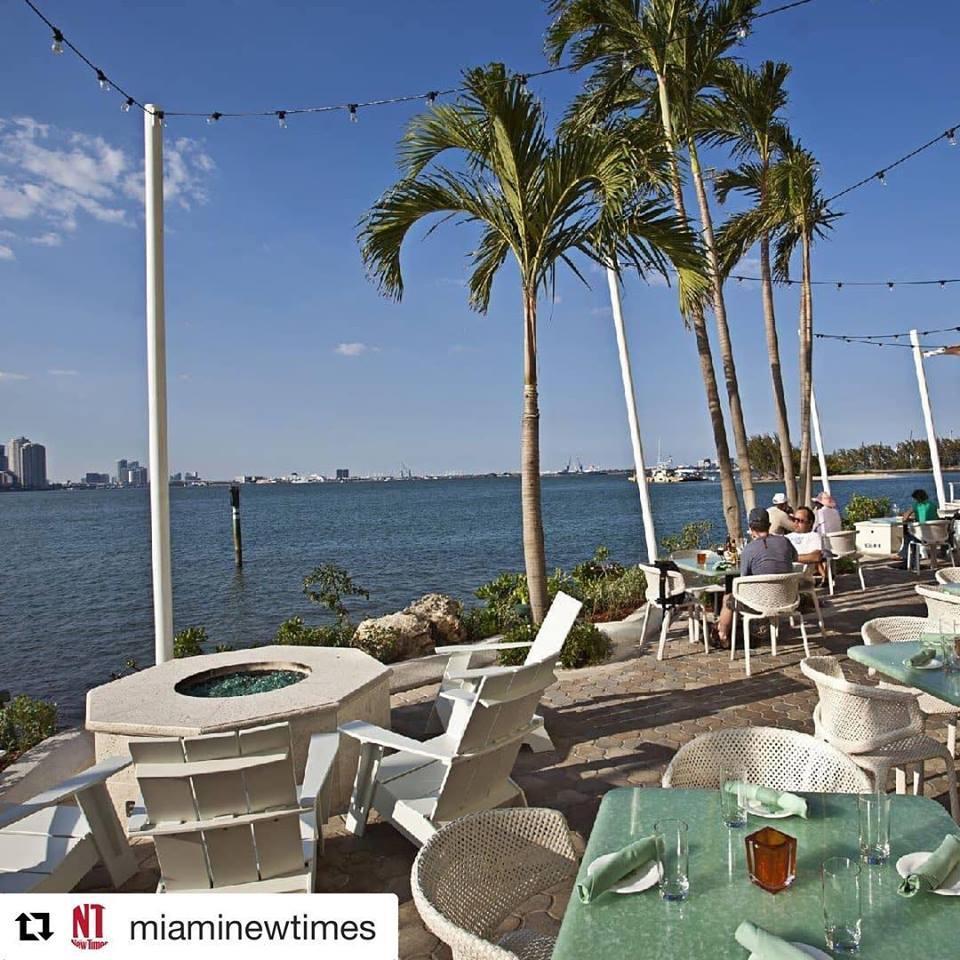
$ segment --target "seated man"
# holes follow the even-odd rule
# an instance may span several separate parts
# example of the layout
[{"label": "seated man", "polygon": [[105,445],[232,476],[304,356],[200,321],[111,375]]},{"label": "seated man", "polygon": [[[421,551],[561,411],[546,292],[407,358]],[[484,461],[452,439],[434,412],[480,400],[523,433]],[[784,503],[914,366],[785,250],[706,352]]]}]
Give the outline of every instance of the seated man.
[{"label": "seated man", "polygon": [[821,576],[825,573],[824,567],[823,542],[822,535],[813,530],[815,518],[812,510],[807,507],[800,507],[795,512],[793,518],[795,529],[793,533],[788,534],[787,538],[795,548],[797,553],[797,561],[808,565],[808,570],[814,567]]},{"label": "seated man", "polygon": [[770,525],[770,533],[776,535],[783,535],[793,531],[792,514],[792,508],[787,500],[786,493],[776,493],[772,498],[772,506],[767,509]]},{"label": "seated man", "polygon": [[[770,521],[768,513],[764,508],[758,507],[750,511],[748,523],[751,541],[741,552],[740,575],[745,576],[767,574],[793,573],[793,564],[798,558],[796,550],[786,537],[770,534]],[[728,595],[725,600],[717,625],[721,646],[728,648],[733,618],[733,597]]]}]

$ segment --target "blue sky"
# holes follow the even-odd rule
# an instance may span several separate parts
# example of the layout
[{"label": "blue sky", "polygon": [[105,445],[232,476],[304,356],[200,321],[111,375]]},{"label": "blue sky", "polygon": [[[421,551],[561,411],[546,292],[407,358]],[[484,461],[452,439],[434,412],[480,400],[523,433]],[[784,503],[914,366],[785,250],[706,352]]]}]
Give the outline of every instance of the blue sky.
[{"label": "blue sky", "polygon": [[[219,478],[253,472],[398,472],[401,461],[421,472],[517,469],[522,372],[520,298],[512,271],[503,271],[486,317],[468,311],[464,288],[470,229],[448,227],[407,244],[403,304],[383,300],[365,279],[355,241],[356,220],[394,178],[395,144],[414,105],[364,110],[355,125],[343,114],[291,118],[285,131],[273,119],[244,121],[171,120],[168,124],[167,293],[171,467]],[[0,13],[0,335],[0,441],[20,433],[47,444],[50,475],[60,479],[109,468],[118,457],[147,459],[140,114],[124,114],[72,55],[52,56],[49,33],[20,0],[8,0]],[[136,96],[174,110],[265,109],[363,100],[449,86],[463,67],[498,59],[519,70],[541,70],[545,9],[533,0],[489,0],[481,6],[431,0],[357,3],[256,2],[252,0],[77,4],[48,0],[41,6],[74,42]],[[763,21],[742,49],[746,60],[783,59],[793,64],[788,115],[795,134],[821,158],[824,188],[831,194],[960,120],[955,68],[960,9],[952,0],[930,0],[906,16],[897,0],[817,1]],[[848,214],[814,254],[814,275],[828,280],[960,277],[960,149],[942,144],[838,204]],[[541,306],[540,358],[543,466],[555,470],[574,456],[586,464],[627,465],[630,449],[605,282],[593,273],[591,290],[561,274],[557,301]],[[631,281],[624,298],[645,445],[684,462],[713,452],[693,340],[680,323],[673,290]],[[819,342],[815,375],[827,447],[898,439],[924,431],[909,351]],[[815,326],[820,332],[874,332],[960,324],[960,287],[816,291]],[[728,305],[749,432],[774,429],[759,291],[745,284],[728,287]],[[938,432],[955,435],[960,425],[960,363],[942,357],[927,362]],[[791,409],[795,414],[797,296],[786,290],[777,302]],[[580,80],[563,74],[532,82],[553,118],[559,117]]]}]

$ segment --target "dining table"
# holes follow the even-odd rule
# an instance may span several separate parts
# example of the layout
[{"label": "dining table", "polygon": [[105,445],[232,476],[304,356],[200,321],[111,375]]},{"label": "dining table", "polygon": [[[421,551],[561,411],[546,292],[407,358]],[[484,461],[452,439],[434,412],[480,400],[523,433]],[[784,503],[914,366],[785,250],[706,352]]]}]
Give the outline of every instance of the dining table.
[{"label": "dining table", "polygon": [[[960,673],[948,672],[941,666],[931,669],[912,666],[908,661],[927,646],[922,640],[914,641],[853,646],[846,651],[848,657],[898,682],[918,689],[960,707]],[[930,634],[931,639],[937,635]]]},{"label": "dining table", "polygon": [[[566,910],[552,960],[746,960],[748,953],[733,937],[741,921],[751,922],[788,941],[804,943],[825,951],[821,864],[831,857],[859,858],[857,795],[799,792],[807,800],[808,818],[763,819],[750,813],[746,828],[729,828],[722,822],[718,789],[615,788],[606,794],[600,806],[577,877],[583,879],[592,860],[653,833],[657,820],[679,817],[689,825],[689,895],[681,903],[662,900],[656,884],[640,893],[606,892],[584,905],[574,891]],[[928,960],[955,960],[960,954],[960,899],[927,892],[908,899],[898,895],[897,859],[911,852],[934,851],[946,835],[959,830],[942,805],[926,797],[891,796],[890,857],[886,865],[861,865],[862,939],[859,956],[867,960],[902,960],[911,956]],[[797,840],[797,875],[792,885],[773,895],[750,881],[746,868],[745,837],[764,826],[773,826]]]}]

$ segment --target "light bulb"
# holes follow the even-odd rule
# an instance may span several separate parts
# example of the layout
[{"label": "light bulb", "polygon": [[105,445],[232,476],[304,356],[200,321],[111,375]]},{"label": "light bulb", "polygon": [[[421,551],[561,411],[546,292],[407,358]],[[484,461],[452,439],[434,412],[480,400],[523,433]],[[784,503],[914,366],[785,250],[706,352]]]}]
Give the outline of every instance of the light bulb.
[{"label": "light bulb", "polygon": [[132,104],[133,106],[134,101],[132,97],[127,97],[121,105],[121,110],[126,113],[130,111]]},{"label": "light bulb", "polygon": [[349,104],[348,109],[350,122],[354,123],[358,122],[358,104]]},{"label": "light bulb", "polygon": [[519,74],[517,77],[519,83],[522,87],[526,87],[528,80],[528,75],[524,74]]},{"label": "light bulb", "polygon": [[842,282],[838,282],[836,285],[838,290],[842,289],[842,285],[843,286]]},{"label": "light bulb", "polygon": [[54,28],[53,33],[53,38],[51,48],[52,53],[56,55],[61,55],[64,51],[63,45],[64,39],[63,35],[59,29]]},{"label": "light bulb", "polygon": [[737,39],[743,41],[749,36],[749,27],[745,20],[738,25],[736,32]]},{"label": "light bulb", "polygon": [[880,171],[875,175],[879,182],[882,186],[886,186],[887,184],[885,175],[885,171]]},{"label": "light bulb", "polygon": [[945,286],[945,281],[941,280],[939,282],[939,286],[942,288],[946,287]]},{"label": "light bulb", "polygon": [[109,92],[111,88],[108,79],[101,69],[97,69],[96,73],[98,82],[101,90],[104,92]]},{"label": "light bulb", "polygon": [[215,111],[208,116],[207,121],[208,124],[212,124],[217,122],[221,118],[222,114]]},{"label": "light bulb", "polygon": [[276,113],[278,124],[280,128],[287,128],[286,114],[286,110],[277,110]]},{"label": "light bulb", "polygon": [[438,96],[438,91],[430,91],[426,96],[426,101],[429,106],[434,106],[437,100]]},{"label": "light bulb", "polygon": [[888,288],[891,292],[894,288],[895,284],[892,282],[888,282],[887,285]]},{"label": "light bulb", "polygon": [[950,129],[947,133],[947,139],[950,146],[956,146],[957,144],[956,129]]}]

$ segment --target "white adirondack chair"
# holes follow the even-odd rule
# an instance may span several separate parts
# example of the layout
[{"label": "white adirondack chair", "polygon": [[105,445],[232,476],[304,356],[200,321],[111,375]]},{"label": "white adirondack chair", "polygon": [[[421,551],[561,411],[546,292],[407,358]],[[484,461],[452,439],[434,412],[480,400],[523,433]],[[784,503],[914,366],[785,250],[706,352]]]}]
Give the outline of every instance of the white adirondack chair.
[{"label": "white adirondack chair", "polygon": [[[104,863],[115,887],[119,887],[137,872],[137,865],[105,786],[106,780],[130,764],[130,758],[116,757],[94,766],[21,804],[0,807],[0,893],[69,892],[99,861]],[[61,803],[75,797],[76,806]]]},{"label": "white adirondack chair", "polygon": [[[480,643],[437,647],[436,653],[449,655],[438,694],[434,702],[426,730],[427,734],[435,734],[447,727],[457,694],[451,695],[451,691],[474,691],[482,677],[469,667],[473,654],[529,647],[524,663],[556,662],[566,639],[582,607],[582,602],[560,591],[556,595],[533,641],[511,642],[499,642],[496,636]],[[523,741],[535,752],[553,751],[554,745],[545,728],[542,716],[534,715],[535,728]]]},{"label": "white adirondack chair", "polygon": [[454,707],[445,733],[421,743],[360,720],[341,725],[340,732],[358,740],[362,746],[346,825],[355,835],[362,835],[371,808],[419,847],[444,823],[473,812],[526,801],[522,789],[509,777],[522,741],[534,728],[533,715],[543,691],[555,678],[551,660],[522,666],[486,668],[474,691],[450,691]]},{"label": "white adirondack chair", "polygon": [[322,851],[322,830],[326,807],[323,794],[339,743],[338,733],[316,734],[311,738],[303,785],[296,786],[289,724],[282,723],[250,729],[195,737],[139,740],[129,743],[144,804],[128,821],[129,836],[153,838],[162,876],[157,892],[314,892],[317,861]]}]

